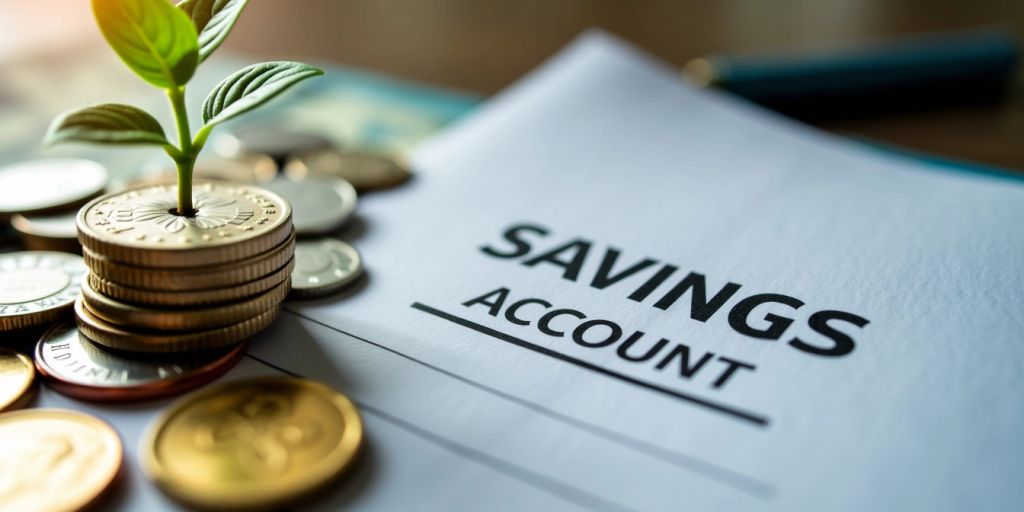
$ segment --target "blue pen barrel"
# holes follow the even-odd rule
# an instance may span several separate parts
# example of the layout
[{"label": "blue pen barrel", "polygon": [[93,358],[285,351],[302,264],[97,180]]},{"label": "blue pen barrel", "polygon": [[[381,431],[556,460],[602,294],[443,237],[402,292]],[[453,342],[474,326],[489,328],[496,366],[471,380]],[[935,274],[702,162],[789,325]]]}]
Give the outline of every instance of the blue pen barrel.
[{"label": "blue pen barrel", "polygon": [[807,119],[855,115],[868,115],[945,106],[993,103],[1001,99],[1009,88],[1019,56],[1018,43],[1010,34],[998,31],[979,31],[909,39],[843,50],[743,56],[715,56],[690,62],[685,69],[700,81],[734,93],[764,106],[791,116]]}]

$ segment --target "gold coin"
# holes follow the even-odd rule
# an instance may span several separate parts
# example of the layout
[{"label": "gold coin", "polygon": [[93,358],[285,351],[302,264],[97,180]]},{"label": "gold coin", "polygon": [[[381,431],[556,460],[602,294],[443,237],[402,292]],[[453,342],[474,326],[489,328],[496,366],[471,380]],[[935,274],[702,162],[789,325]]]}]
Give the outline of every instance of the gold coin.
[{"label": "gold coin", "polygon": [[118,326],[102,320],[85,305],[81,296],[75,303],[76,319],[81,332],[96,343],[112,349],[130,352],[163,353],[198,351],[220,348],[240,342],[249,338],[270,326],[276,319],[280,311],[279,305],[236,324],[203,331],[172,333],[164,333],[157,331],[136,330]]},{"label": "gold coin", "polygon": [[27,251],[0,255],[0,330],[13,330],[52,322],[69,313],[74,299],[78,296],[81,282],[87,270],[81,257],[64,253],[39,251]]},{"label": "gold coin", "polygon": [[220,509],[281,506],[308,495],[340,475],[355,459],[362,441],[362,423],[354,404],[344,396],[321,384],[296,378],[261,378],[222,384],[181,399],[151,425],[140,446],[142,464],[149,477],[170,495],[191,505]]},{"label": "gold coin", "polygon": [[130,329],[149,329],[165,331],[194,331],[207,330],[239,323],[251,318],[280,304],[287,296],[290,289],[291,280],[285,280],[268,291],[243,301],[204,308],[170,308],[160,309],[132,305],[116,301],[100,294],[91,288],[87,279],[82,286],[82,298],[88,310],[104,321]]},{"label": "gold coin", "polygon": [[70,410],[50,409],[31,409],[0,414],[0,509],[16,511],[31,510],[78,511],[96,502],[116,477],[122,462],[122,448],[118,434],[105,422],[92,416]]},{"label": "gold coin", "polygon": [[90,272],[86,279],[92,289],[117,301],[141,305],[181,307],[196,307],[206,305],[222,304],[240,300],[265,292],[285,280],[289,280],[295,263],[294,258],[271,274],[243,284],[219,289],[169,292],[149,290],[123,286],[106,280]]},{"label": "gold coin", "polygon": [[18,233],[24,247],[29,250],[46,251],[59,251],[80,254],[81,248],[77,236],[76,219],[77,211],[66,212],[47,215],[28,215],[16,214],[11,217],[11,225]]},{"label": "gold coin", "polygon": [[359,192],[392,187],[405,182],[411,175],[407,169],[392,158],[383,154],[359,151],[322,150],[305,154],[290,160],[285,164],[284,171],[288,177],[297,180],[301,179],[308,175],[329,175],[339,177],[351,183]]},{"label": "gold coin", "polygon": [[249,258],[265,252],[279,245],[287,239],[292,230],[290,205],[277,195],[256,186],[202,181],[194,186],[195,215],[191,217],[176,215],[176,187],[159,185],[128,190],[103,196],[89,203],[79,211],[77,222],[80,239],[84,247],[111,260],[139,266],[167,268],[185,268],[198,265],[214,265]]},{"label": "gold coin", "polygon": [[153,291],[194,291],[220,289],[246,283],[263,277],[276,271],[292,259],[295,246],[295,236],[294,232],[285,242],[267,252],[248,259],[220,265],[197,267],[186,269],[169,269],[151,268],[128,265],[110,260],[87,249],[83,251],[84,259],[91,272],[107,281],[128,287],[137,288]]},{"label": "gold coin", "polygon": [[6,349],[0,349],[0,412],[19,408],[30,398],[35,380],[35,371],[32,361],[26,355]]}]

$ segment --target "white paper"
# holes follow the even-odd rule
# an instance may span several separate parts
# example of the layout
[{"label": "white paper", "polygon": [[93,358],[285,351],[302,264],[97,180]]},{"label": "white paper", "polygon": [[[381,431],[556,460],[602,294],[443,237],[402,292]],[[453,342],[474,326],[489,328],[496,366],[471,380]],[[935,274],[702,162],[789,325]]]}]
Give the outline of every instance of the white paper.
[{"label": "white paper", "polygon": [[[256,339],[244,364],[226,378],[277,371],[257,361],[327,383],[359,402],[366,423],[367,449],[358,469],[313,508],[367,510],[1012,510],[1024,505],[1024,408],[1020,407],[1024,369],[1024,278],[1024,186],[1008,179],[937,170],[826,135],[734,100],[688,86],[671,70],[604,35],[592,32],[417,154],[417,177],[402,189],[363,198],[357,226],[346,237],[362,252],[367,278],[353,291],[316,302],[290,302],[280,321]],[[505,286],[511,291],[505,304],[534,297],[623,327],[623,338],[640,329],[646,347],[661,337],[689,347],[691,364],[707,353],[715,354],[690,379],[679,376],[678,358],[658,370],[660,355],[644,363],[625,361],[611,347],[591,348],[537,330],[543,306],[535,303],[518,310],[532,325],[518,325],[467,302]],[[665,310],[653,306],[689,271],[705,275],[709,298],[731,282],[741,288],[704,322],[690,318],[690,292]],[[742,335],[729,322],[730,311],[747,296],[771,293],[803,301],[799,309],[771,303],[755,308],[745,322],[752,329],[768,329],[767,313],[794,320],[778,341]],[[133,451],[140,430],[166,403],[127,407],[97,407],[68,401],[47,390],[41,403],[82,408],[113,421]],[[838,345],[809,327],[813,313],[833,310],[864,318],[867,326],[833,320],[828,324],[853,338],[854,350],[843,356],[815,355],[788,344],[794,336],[825,350]],[[131,452],[125,485],[114,504],[141,511],[174,506],[145,481]],[[522,264],[576,237],[592,243],[575,282],[553,263]],[[612,274],[647,257],[658,262],[601,290],[590,285],[609,246],[621,251]],[[486,255],[483,246],[505,253],[515,248],[501,234],[520,223],[542,226],[549,234],[527,233],[528,255],[507,260]],[[679,269],[641,302],[627,297],[667,263]],[[737,370],[719,387],[712,386],[729,365],[722,357],[757,367]],[[561,315],[551,327],[569,331],[582,321]],[[608,331],[595,328],[584,341],[595,341]]]}]

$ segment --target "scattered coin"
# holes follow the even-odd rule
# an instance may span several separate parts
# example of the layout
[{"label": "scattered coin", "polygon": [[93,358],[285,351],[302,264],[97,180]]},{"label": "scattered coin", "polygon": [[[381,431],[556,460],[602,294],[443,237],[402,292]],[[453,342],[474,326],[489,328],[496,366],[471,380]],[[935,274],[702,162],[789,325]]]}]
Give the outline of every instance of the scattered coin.
[{"label": "scattered coin", "polygon": [[27,251],[0,255],[0,331],[18,329],[52,322],[70,313],[72,305],[80,290],[80,286],[87,269],[81,257],[65,253],[38,251]]},{"label": "scattered coin", "polygon": [[250,298],[236,302],[202,308],[158,308],[139,306],[120,302],[105,296],[92,289],[87,279],[82,285],[82,297],[85,307],[103,321],[129,329],[149,329],[161,331],[173,331],[192,332],[213,329],[241,323],[278,305],[287,297],[290,289],[290,280],[285,280],[268,291]]},{"label": "scattered coin", "polygon": [[85,306],[83,299],[79,298],[75,303],[75,310],[77,322],[80,329],[90,340],[111,349],[131,352],[168,353],[211,350],[221,348],[238,343],[249,338],[270,326],[277,317],[280,311],[279,305],[236,324],[203,331],[173,332],[163,332],[120,327],[103,320]]},{"label": "scattered coin", "polygon": [[341,475],[355,459],[362,441],[362,423],[355,407],[346,397],[321,384],[295,378],[262,378],[217,385],[181,399],[151,425],[140,447],[142,464],[149,477],[170,495],[191,505],[208,508],[280,507],[308,495]]},{"label": "scattered coin", "polygon": [[244,284],[206,290],[173,292],[126,287],[109,281],[93,273],[86,275],[91,288],[111,298],[124,302],[157,306],[170,306],[191,307],[218,304],[241,300],[266,291],[284,281],[289,279],[294,267],[294,258],[281,268],[268,275]]},{"label": "scattered coin", "polygon": [[0,412],[8,411],[19,408],[31,397],[35,376],[35,371],[29,358],[21,353],[5,349],[0,349]]},{"label": "scattered coin", "polygon": [[296,233],[301,236],[323,234],[333,232],[343,225],[355,211],[358,197],[353,186],[343,179],[330,176],[311,175],[302,180],[295,180],[285,177],[279,177],[263,186],[291,203]]},{"label": "scattered coin", "polygon": [[101,165],[93,161],[77,159],[42,159],[13,164],[0,168],[0,218],[16,213],[29,214],[41,214],[70,208],[82,204],[102,192],[108,181],[108,171]]},{"label": "scattered coin", "polygon": [[255,154],[268,156],[281,164],[289,157],[296,154],[309,152],[333,147],[332,142],[321,135],[304,131],[292,129],[282,129],[278,125],[266,123],[250,123],[230,130],[222,132],[216,136],[213,145],[216,152],[228,158],[236,158]]},{"label": "scattered coin", "polygon": [[232,368],[244,354],[245,344],[241,343],[229,349],[211,354],[191,355],[187,358],[169,359],[165,354],[158,358],[129,358],[117,353],[105,350],[82,334],[74,323],[68,322],[55,326],[44,334],[36,346],[35,363],[50,387],[65,395],[82,399],[98,401],[128,401],[160,398],[185,392],[212,381]]},{"label": "scattered coin", "polygon": [[[268,156],[252,154],[237,158],[204,158],[197,161],[193,169],[193,179],[231,182],[238,183],[259,183],[268,181],[274,178],[278,172],[278,167],[274,160]],[[121,189],[135,188],[139,186],[176,183],[177,175],[176,169],[167,167],[165,158],[144,167],[143,171],[130,180],[121,185]]]},{"label": "scattered coin", "polygon": [[195,214],[192,218],[173,213],[177,206],[176,188],[169,186],[153,186],[114,193],[93,200],[79,211],[77,222],[80,239],[86,248],[111,260],[140,266],[166,268],[182,268],[200,265],[216,265],[257,256],[284,242],[291,233],[291,208],[285,200],[258,187],[214,182],[201,182],[193,188]]},{"label": "scattered coin", "polygon": [[81,253],[81,248],[77,236],[76,217],[78,211],[68,211],[66,212],[42,215],[28,215],[16,214],[11,217],[11,225],[18,233],[25,248],[29,250],[46,251],[58,251],[74,253]]},{"label": "scattered coin", "polygon": [[301,180],[310,175],[331,175],[344,179],[350,183],[360,192],[393,187],[405,182],[411,175],[407,169],[392,158],[383,154],[360,151],[321,150],[292,158],[285,164],[284,172],[290,179]]},{"label": "scattered coin", "polygon": [[87,249],[83,251],[84,259],[91,272],[96,274],[111,282],[128,287],[138,288],[154,292],[168,291],[172,292],[209,290],[220,289],[244,284],[264,277],[281,268],[293,258],[295,234],[293,233],[286,241],[263,254],[244,260],[218,265],[178,269],[149,268],[119,263],[105,258]]},{"label": "scattered coin", "polygon": [[0,473],[3,477],[2,486],[3,510],[59,510],[64,511],[81,510],[98,501],[116,477],[122,462],[122,447],[117,433],[108,424],[97,418],[76,411],[53,409],[31,409],[0,414]]},{"label": "scattered coin", "polygon": [[350,245],[335,239],[324,238],[315,240],[302,241],[296,242],[295,255],[295,266],[291,276],[291,298],[313,298],[331,294],[339,291],[355,281],[363,272],[361,258],[358,252]]}]

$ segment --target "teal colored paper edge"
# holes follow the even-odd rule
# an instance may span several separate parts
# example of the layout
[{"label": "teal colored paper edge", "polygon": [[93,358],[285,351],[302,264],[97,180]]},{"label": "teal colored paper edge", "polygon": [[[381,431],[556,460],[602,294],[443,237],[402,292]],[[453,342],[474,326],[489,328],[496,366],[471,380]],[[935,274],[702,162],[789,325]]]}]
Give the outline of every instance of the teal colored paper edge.
[{"label": "teal colored paper edge", "polygon": [[890,156],[906,158],[913,161],[926,164],[939,171],[978,176],[982,176],[1018,182],[1024,182],[1024,170],[1015,170],[947,157],[888,144],[869,139],[856,137],[850,139],[871,150]]},{"label": "teal colored paper edge", "polygon": [[[324,88],[339,87],[350,88],[363,94],[401,103],[420,109],[442,113],[447,123],[469,112],[483,102],[484,98],[469,93],[425,85],[358,69],[333,67],[328,70],[328,76],[339,80],[323,80],[320,86]],[[904,158],[928,165],[935,170],[1024,182],[1024,172],[922,152],[865,138],[853,137],[852,140],[871,150],[891,156]]]},{"label": "teal colored paper edge", "polygon": [[[392,102],[402,103],[419,110],[431,111],[441,116],[446,124],[470,112],[483,102],[485,98],[466,92],[427,85],[356,68],[327,66],[327,79],[313,82],[317,85],[307,91],[314,94],[322,90],[333,88],[349,89],[360,94]],[[925,164],[939,171],[988,177],[1024,183],[1024,170],[1018,171],[969,161],[946,157],[893,145],[862,137],[850,137],[853,141],[866,148],[892,157],[905,158],[912,161]]]}]

